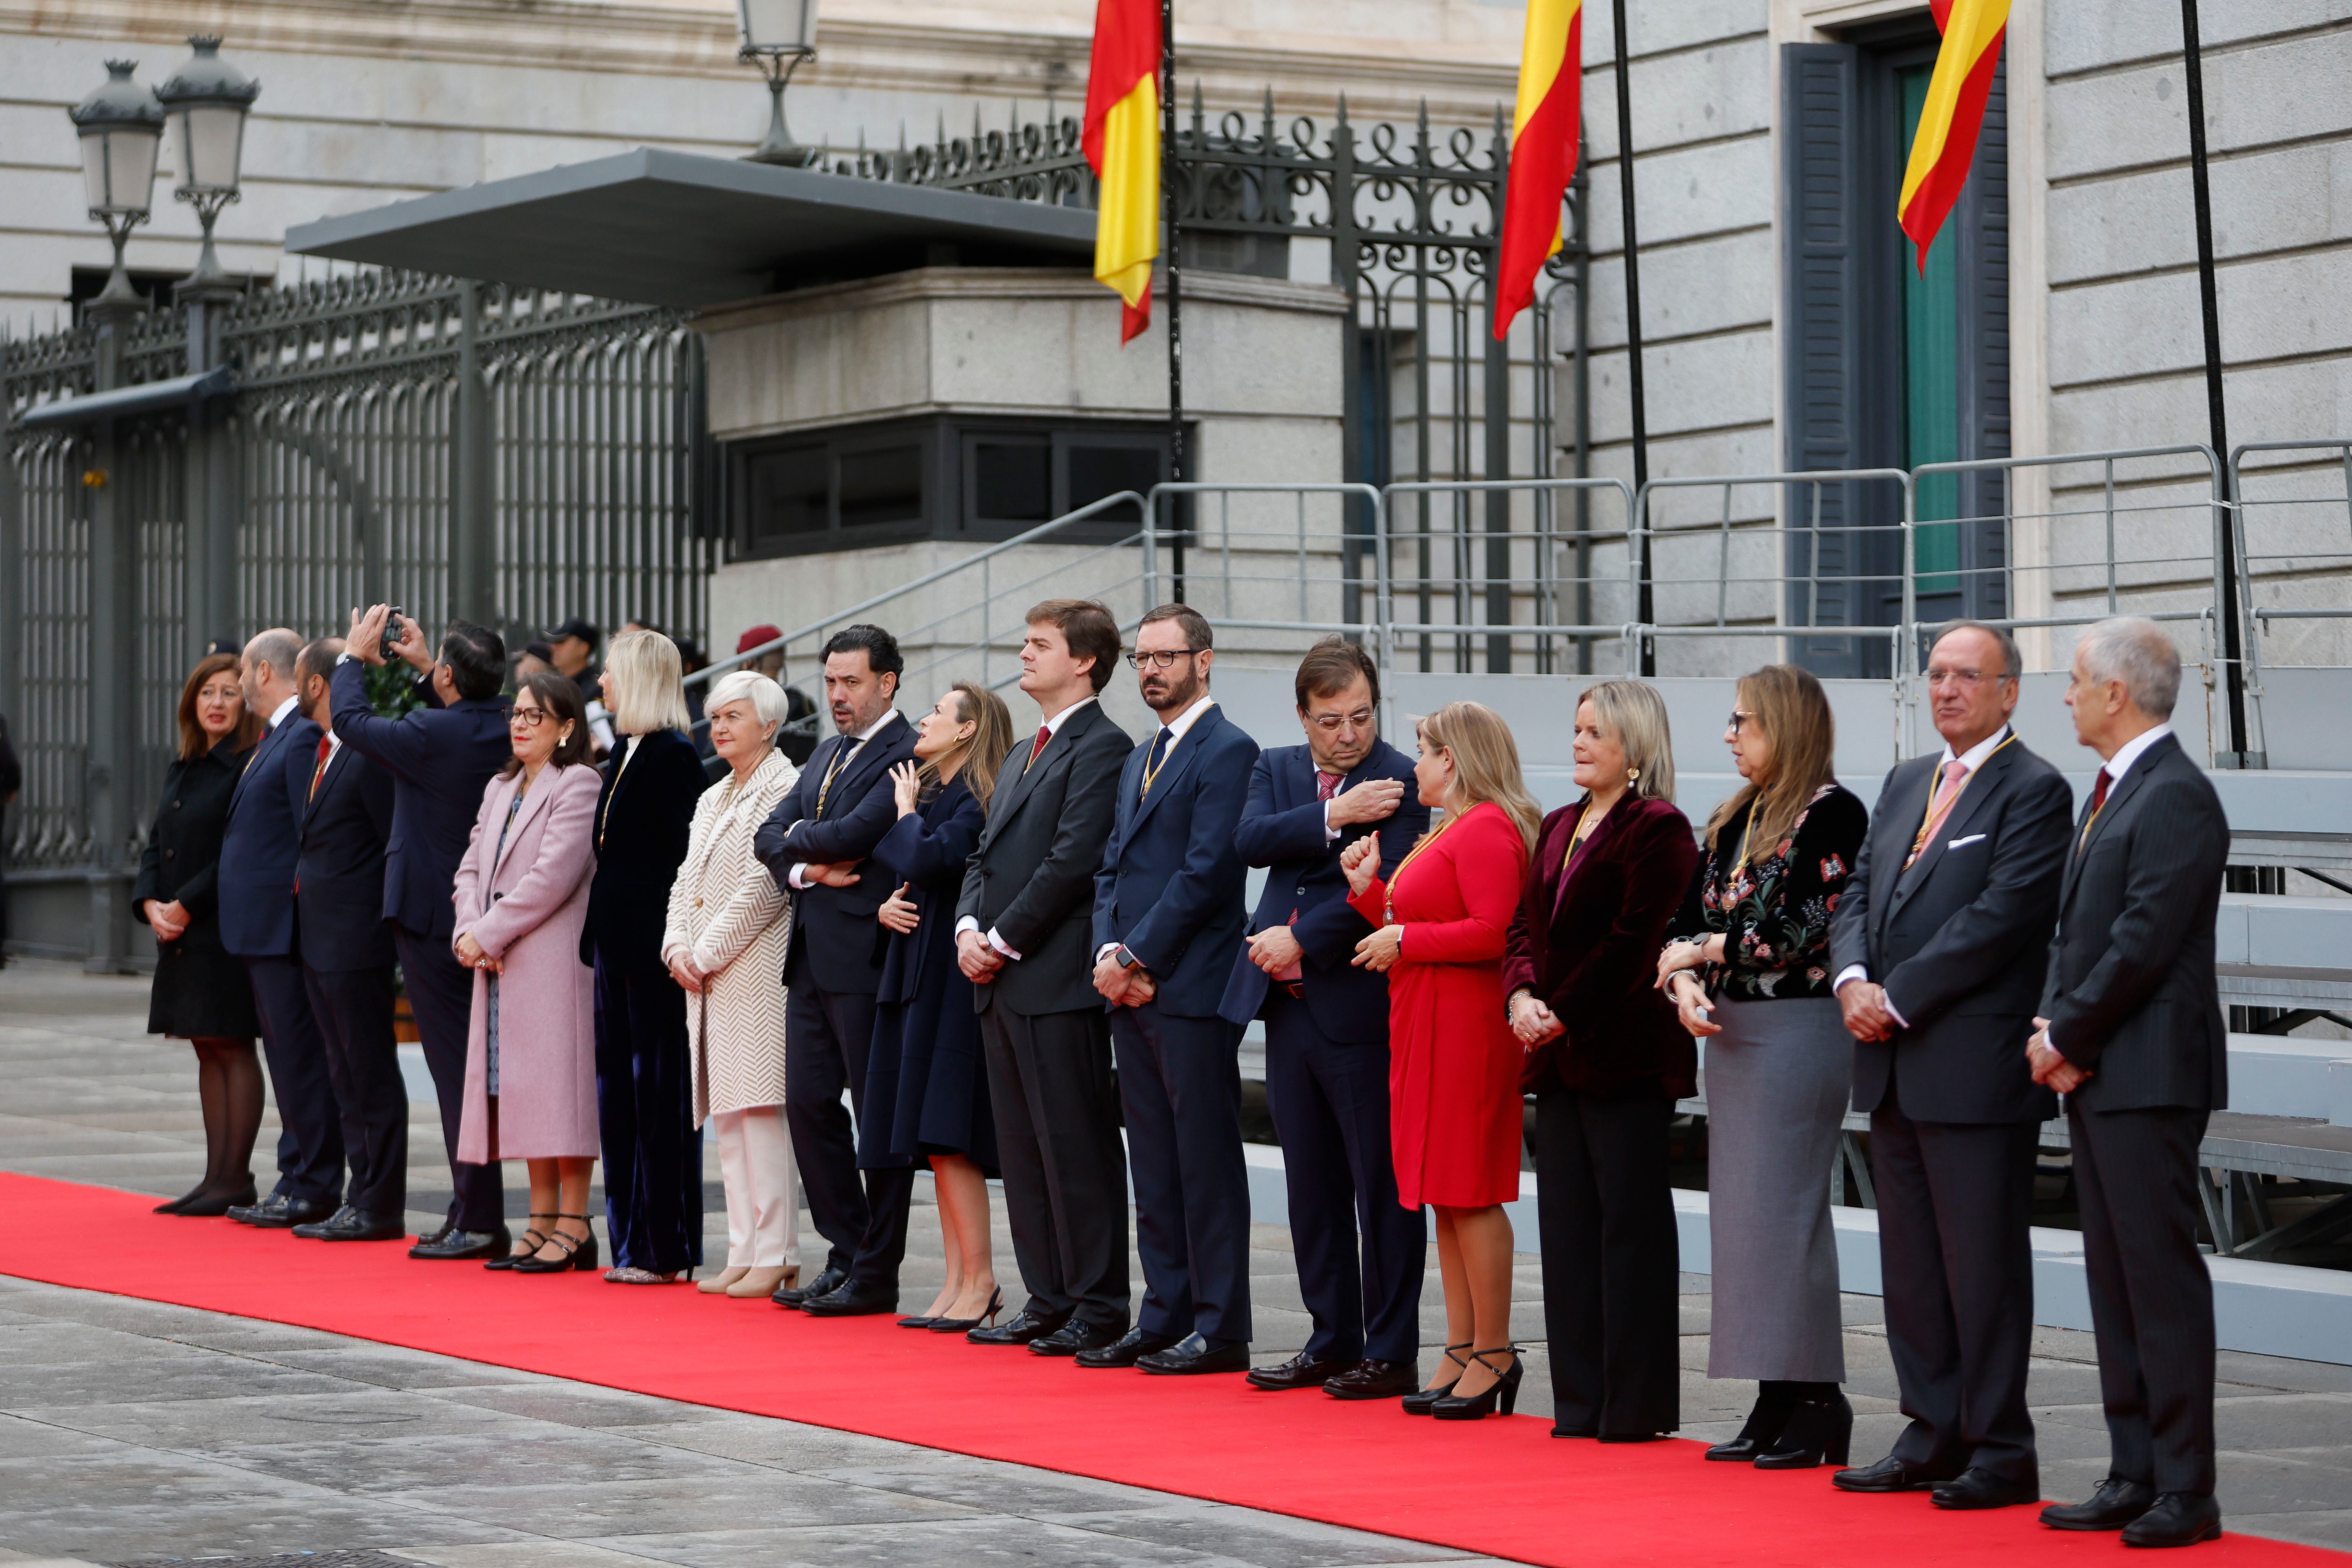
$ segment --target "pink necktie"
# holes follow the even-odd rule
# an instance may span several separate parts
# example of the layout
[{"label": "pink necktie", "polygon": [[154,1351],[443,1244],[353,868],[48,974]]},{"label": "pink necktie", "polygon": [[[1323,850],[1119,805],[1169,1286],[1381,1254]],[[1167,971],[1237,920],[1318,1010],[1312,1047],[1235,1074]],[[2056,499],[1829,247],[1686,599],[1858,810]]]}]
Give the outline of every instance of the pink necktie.
[{"label": "pink necktie", "polygon": [[1945,822],[1958,796],[1969,771],[1962,763],[1956,759],[1943,765],[1942,781],[1927,818],[1921,829],[1903,867],[1907,870],[1916,862]]}]

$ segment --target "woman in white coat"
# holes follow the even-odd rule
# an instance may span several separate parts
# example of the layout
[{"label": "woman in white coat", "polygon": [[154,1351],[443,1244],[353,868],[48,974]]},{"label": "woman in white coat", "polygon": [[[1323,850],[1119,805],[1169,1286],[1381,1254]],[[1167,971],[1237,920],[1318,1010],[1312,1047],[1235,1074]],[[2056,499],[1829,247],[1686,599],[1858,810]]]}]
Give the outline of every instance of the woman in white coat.
[{"label": "woman in white coat", "polygon": [[705,703],[712,748],[731,772],[699,797],[687,852],[672,887],[661,956],[688,995],[695,1123],[716,1122],[727,1209],[730,1248],[726,1269],[698,1284],[700,1291],[744,1299],[767,1296],[798,1283],[798,1173],[784,1117],[785,996],[782,975],[791,925],[789,900],[752,853],[755,831],[797,779],[797,769],[773,744],[788,704],[783,689],[764,674],[740,668],[715,681]]}]

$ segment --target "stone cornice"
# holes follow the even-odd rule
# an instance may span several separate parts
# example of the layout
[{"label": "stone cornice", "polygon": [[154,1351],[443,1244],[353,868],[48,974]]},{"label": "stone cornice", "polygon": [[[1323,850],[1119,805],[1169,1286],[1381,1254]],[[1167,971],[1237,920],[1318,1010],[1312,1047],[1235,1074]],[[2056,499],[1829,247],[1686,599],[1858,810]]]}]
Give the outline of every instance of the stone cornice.
[{"label": "stone cornice", "polygon": [[[979,300],[1067,300],[1114,307],[1115,296],[1079,268],[921,268],[875,279],[832,283],[722,306],[698,313],[691,323],[702,332],[721,332],[838,312],[845,309],[883,307],[918,301]],[[1212,271],[1187,271],[1182,281],[1185,300],[1319,314],[1344,314],[1346,297],[1334,286]],[[1155,290],[1165,290],[1164,272],[1155,272]]]}]

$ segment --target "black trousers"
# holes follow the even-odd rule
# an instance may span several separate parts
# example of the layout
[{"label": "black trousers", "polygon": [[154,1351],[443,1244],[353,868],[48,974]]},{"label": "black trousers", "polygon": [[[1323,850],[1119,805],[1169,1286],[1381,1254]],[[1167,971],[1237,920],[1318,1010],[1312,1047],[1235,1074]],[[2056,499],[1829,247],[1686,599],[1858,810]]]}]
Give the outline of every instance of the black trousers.
[{"label": "black trousers", "polygon": [[1245,1342],[1252,1338],[1248,1264],[1250,1208],[1239,1123],[1238,1028],[1220,1017],[1173,1017],[1154,1002],[1112,1010],[1111,1025],[1136,1209],[1137,1247],[1146,1280],[1139,1326],[1148,1332],[1181,1337],[1195,1331],[1214,1343]]},{"label": "black trousers", "polygon": [[1050,1321],[1075,1318],[1124,1333],[1130,1313],[1125,1152],[1120,1139],[1108,1017],[1100,1008],[1026,1016],[992,998],[980,1020],[1008,1221],[1017,1265],[1030,1296],[1023,1310]]},{"label": "black trousers", "polygon": [[1412,1363],[1418,1359],[1420,1300],[1425,1265],[1427,1226],[1423,1214],[1400,1206],[1390,1134],[1389,1053],[1386,1045],[1333,1041],[1317,1024],[1309,1005],[1276,985],[1265,1014],[1268,1104],[1283,1152],[1289,1217],[1303,1300],[1314,1325],[1304,1351],[1319,1359],[1351,1362],[1366,1358]]},{"label": "black trousers", "polygon": [[305,967],[304,975],[310,1005],[324,1044],[328,1073],[338,1110],[341,1142],[349,1173],[344,1202],[373,1215],[397,1216],[405,1212],[409,1102],[399,1064],[394,1026],[393,978],[389,968],[321,972]]},{"label": "black trousers", "polygon": [[607,1226],[616,1265],[667,1274],[697,1267],[702,1260],[702,1138],[692,1119],[692,1069],[687,1031],[686,994],[667,973],[636,974],[597,963],[593,975],[594,1022],[600,1142],[604,1157]]},{"label": "black trousers", "polygon": [[452,954],[447,939],[437,940],[394,924],[394,938],[405,989],[436,1097],[452,1176],[453,1198],[446,1219],[457,1228],[470,1232],[491,1233],[505,1227],[501,1170],[497,1163],[477,1163],[457,1161],[474,977]]},{"label": "black trousers", "polygon": [[827,1268],[844,1270],[854,1289],[895,1293],[905,1250],[914,1172],[910,1165],[859,1170],[851,1114],[841,1104],[845,1089],[860,1122],[866,1115],[865,1087],[877,1007],[875,994],[825,990],[809,975],[804,945],[795,941],[787,966],[786,1116],[812,1220],[829,1244]]},{"label": "black trousers", "polygon": [[1556,1429],[1584,1434],[1635,1435],[1671,1432],[1679,1426],[1679,1247],[1668,1173],[1668,1131],[1675,1102],[1664,1094],[1595,1095],[1552,1087],[1538,1093],[1535,1147],[1546,1330],[1553,1385]]},{"label": "black trousers", "polygon": [[2088,1112],[2070,1103],[2068,1116],[2105,1411],[2110,1434],[2111,1474],[2168,1492],[2210,1494],[2215,1485],[2214,1433],[2215,1331],[2210,1277],[2196,1242],[2198,1155],[2209,1112],[2179,1108]]},{"label": "black trousers", "polygon": [[1871,1166],[1876,1194],[1885,1320],[1901,1408],[1911,1422],[1894,1444],[1893,1456],[1927,1473],[1949,1477],[1974,1466],[2029,1486],[2039,1481],[2035,1438],[2026,1396],[2034,1296],[2029,1226],[2039,1126],[2032,1121],[1979,1124],[1916,1121],[1901,1111],[1891,1080],[1884,1101],[1872,1115]]},{"label": "black trousers", "polygon": [[299,959],[273,956],[244,959],[262,1027],[264,1052],[282,1131],[276,1149],[279,1175],[273,1192],[294,1199],[338,1205],[343,1189],[344,1153],[338,1107],[329,1074],[326,1050],[309,998]]}]

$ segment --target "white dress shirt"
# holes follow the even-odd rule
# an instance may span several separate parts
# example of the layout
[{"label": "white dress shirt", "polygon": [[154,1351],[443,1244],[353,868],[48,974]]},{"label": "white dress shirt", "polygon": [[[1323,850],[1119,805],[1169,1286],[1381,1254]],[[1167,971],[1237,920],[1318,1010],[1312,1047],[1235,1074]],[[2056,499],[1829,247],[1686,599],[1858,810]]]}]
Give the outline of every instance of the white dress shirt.
[{"label": "white dress shirt", "polygon": [[[2107,776],[2110,795],[2132,766],[2157,742],[2174,732],[2168,721],[2161,721],[2118,747],[2099,770]],[[2044,1044],[2053,1050],[2057,1048],[2051,1032],[2046,1029],[2043,1034]],[[2078,832],[2075,851],[2079,852],[2083,832]]]},{"label": "white dress shirt", "polygon": [[[1966,770],[1961,788],[1963,794],[1983,764],[2011,736],[2011,727],[2005,722],[1990,735],[1957,757],[1948,742],[1942,750],[1934,777],[1939,781],[1946,767],[1956,759]],[[1853,980],[1868,978],[1867,967],[1860,963],[1849,965],[1836,976],[1832,985],[1833,994]],[[1884,998],[1886,1009],[1903,1027],[1910,1027],[1890,994]],[[1931,782],[1930,807],[1937,784]],[[1950,810],[1957,811],[1957,796]]]},{"label": "white dress shirt", "polygon": [[284,723],[289,714],[299,708],[299,698],[289,695],[271,713],[268,721],[268,729],[274,731]]},{"label": "white dress shirt", "polygon": [[[1068,718],[1085,707],[1097,701],[1095,695],[1087,695],[1042,721],[1042,727],[1046,732],[1049,742]],[[992,948],[1003,956],[1014,960],[1020,960],[1024,955],[1005,942],[995,928],[992,927],[986,933],[986,939]],[[968,931],[979,931],[977,917],[966,915],[960,918],[955,928],[958,936]]]},{"label": "white dress shirt", "polygon": [[[844,772],[865,744],[898,715],[895,708],[886,711],[881,717],[854,735],[855,743],[835,760]],[[788,872],[789,885],[795,889],[803,889],[807,885],[803,879],[807,867],[806,862],[794,862]]]}]

